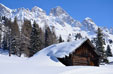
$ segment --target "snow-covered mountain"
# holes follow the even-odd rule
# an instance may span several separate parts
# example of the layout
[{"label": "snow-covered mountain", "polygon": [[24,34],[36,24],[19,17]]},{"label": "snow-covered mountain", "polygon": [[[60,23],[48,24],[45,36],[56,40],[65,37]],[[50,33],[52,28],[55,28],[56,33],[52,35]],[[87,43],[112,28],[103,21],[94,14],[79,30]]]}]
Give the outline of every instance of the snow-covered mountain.
[{"label": "snow-covered mountain", "polygon": [[[47,25],[52,29],[54,28],[55,32],[58,37],[61,35],[62,39],[66,41],[69,37],[72,42],[67,42],[56,44],[54,44],[48,47],[41,50],[32,57],[30,58],[22,57],[23,55],[23,53],[21,57],[18,57],[13,55],[10,57],[6,56],[3,52],[5,51],[3,50],[2,52],[0,48],[0,70],[0,73],[3,74],[9,74],[7,73],[16,74],[14,73],[21,74],[61,74],[73,74],[77,73],[82,74],[82,73],[87,74],[113,74],[113,69],[112,71],[113,65],[100,65],[100,67],[86,66],[75,66],[65,67],[61,62],[60,63],[56,57],[64,57],[65,55],[68,56],[70,51],[71,53],[75,47],[79,46],[82,42],[78,40],[79,41],[72,41],[75,39],[75,35],[80,34],[81,34],[83,38],[88,37],[86,38],[92,39],[96,37],[96,33],[99,26],[97,25],[96,24],[91,18],[87,17],[81,22],[72,18],[65,10],[60,7],[52,8],[49,15],[47,15],[45,11],[42,9],[36,6],[34,6],[31,10],[23,8],[11,9],[2,4],[0,4],[0,16],[4,16],[14,21],[14,18],[17,17],[19,27],[20,31],[23,24],[25,18],[26,19],[31,21],[31,24],[35,20],[38,25],[43,29],[44,29],[44,26]],[[108,44],[109,44],[112,49],[112,54],[113,52],[113,28],[107,29],[109,28],[103,27],[99,27],[103,30],[104,38],[106,43],[105,48],[106,48]],[[1,25],[4,21],[3,22],[1,17],[0,20],[0,28],[2,28],[2,31],[7,31],[7,27],[6,27],[2,25],[1,27]],[[113,57],[110,57],[108,62],[112,62]],[[6,54],[10,53],[7,50],[6,49]],[[2,40],[3,38],[3,32],[2,34]],[[86,39],[81,40],[84,42],[85,40]],[[71,50],[67,50],[70,49],[71,47]],[[1,34],[1,29],[0,32]],[[25,45],[24,43],[23,45]],[[60,50],[61,49],[63,50]]]},{"label": "snow-covered mountain", "polygon": [[[51,17],[54,17],[54,20],[60,24],[62,25],[66,25],[64,24],[66,23],[71,25],[72,26],[81,26],[81,23],[79,21],[75,20],[63,9],[59,6],[55,8],[53,8],[51,9],[50,14]],[[65,22],[65,23],[64,23],[64,22]]]},{"label": "snow-covered mountain", "polygon": [[85,30],[88,30],[96,32],[98,28],[98,26],[94,23],[92,19],[88,17],[87,17],[83,20],[82,25],[84,29],[85,27]]},{"label": "snow-covered mountain", "polygon": [[[36,6],[34,6],[31,10],[23,8],[11,9],[2,4],[0,4],[0,16],[6,16],[7,18],[11,18],[13,21],[16,16],[17,18],[20,29],[22,24],[25,18],[26,19],[31,21],[32,24],[34,20],[35,22],[36,20],[36,24],[37,22],[42,29],[43,29],[44,26],[47,25],[51,28],[55,27],[54,28],[57,36],[60,36],[60,34],[65,41],[66,41],[69,35],[70,35],[71,40],[74,40],[74,38],[77,33],[81,33],[82,37],[87,37],[91,39],[95,37],[96,36],[96,32],[98,28],[98,27],[92,19],[88,17],[86,18],[81,22],[72,18],[66,11],[59,6],[55,7],[57,8],[52,8],[49,15],[47,15],[45,11],[42,9]],[[113,42],[113,28],[109,29],[108,29],[104,27],[100,27],[104,30],[103,31],[107,44],[109,44],[109,40],[112,40]]]},{"label": "snow-covered mountain", "polygon": [[5,16],[10,17],[12,13],[11,14],[12,10],[2,4],[0,4],[0,16]]}]

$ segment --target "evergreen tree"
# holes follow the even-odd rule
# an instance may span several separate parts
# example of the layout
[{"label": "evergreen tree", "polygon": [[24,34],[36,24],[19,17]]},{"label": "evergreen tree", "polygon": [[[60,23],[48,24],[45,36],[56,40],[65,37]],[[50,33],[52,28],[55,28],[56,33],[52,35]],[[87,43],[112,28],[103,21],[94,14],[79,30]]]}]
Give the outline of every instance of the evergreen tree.
[{"label": "evergreen tree", "polygon": [[45,32],[45,47],[46,47],[55,43],[57,43],[57,40],[58,42],[55,32],[53,27],[51,31],[50,29],[46,24],[45,29],[46,27]]},{"label": "evergreen tree", "polygon": [[2,34],[2,24],[0,22],[0,49],[2,44],[1,40],[2,36],[1,38]]},{"label": "evergreen tree", "polygon": [[40,27],[40,36],[41,44],[40,48],[43,49],[45,46],[45,34]]},{"label": "evergreen tree", "polygon": [[109,43],[112,44],[113,42],[110,38],[109,41]]},{"label": "evergreen tree", "polygon": [[4,50],[8,50],[9,49],[8,46],[7,36],[5,35],[3,38],[2,46]]},{"label": "evergreen tree", "polygon": [[64,42],[62,39],[61,34],[59,38],[59,43]]},{"label": "evergreen tree", "polygon": [[41,34],[40,29],[38,25],[37,23],[36,25],[35,21],[32,28],[31,37],[30,36],[31,41],[30,39],[31,50],[30,48],[31,53],[30,51],[31,57],[33,55],[40,50],[41,50],[41,46],[42,42],[41,43],[40,32]]},{"label": "evergreen tree", "polygon": [[10,48],[11,44],[10,46],[11,40],[10,42],[11,36],[11,27],[12,23],[11,20],[4,17],[2,17],[2,20],[4,20],[4,25],[3,23],[4,28],[2,30],[1,28],[3,35],[2,46],[1,47],[6,50],[9,50],[9,55],[11,55],[10,52]]},{"label": "evergreen tree", "polygon": [[52,39],[51,37],[52,44],[58,43],[58,41],[57,37],[55,33],[55,28],[53,26],[52,29],[51,33]]},{"label": "evergreen tree", "polygon": [[46,27],[45,32],[45,47],[46,47],[52,44],[52,35],[51,31],[49,27]]},{"label": "evergreen tree", "polygon": [[99,28],[98,27],[97,37],[96,46],[98,50],[98,51],[104,53],[105,52],[104,49],[104,45],[103,47],[104,43],[103,34],[101,29]]},{"label": "evergreen tree", "polygon": [[71,34],[69,34],[68,37],[67,42],[70,42],[71,40]]},{"label": "evergreen tree", "polygon": [[10,48],[10,52],[11,54],[15,54],[19,56],[20,56],[20,33],[19,28],[17,22],[17,18],[15,17],[14,21],[11,25],[11,42],[10,46],[11,44]]},{"label": "evergreen tree", "polygon": [[81,33],[77,33],[75,36],[75,40],[80,39],[82,38]]},{"label": "evergreen tree", "polygon": [[107,49],[106,52],[107,56],[112,56],[112,54],[111,49],[109,45],[107,45]]},{"label": "evergreen tree", "polygon": [[105,60],[107,60],[106,54],[104,48],[104,46],[105,42],[104,42],[102,30],[99,28],[98,28],[96,41],[96,46],[97,50],[99,53],[101,57],[100,60],[100,62],[105,62]]},{"label": "evergreen tree", "polygon": [[24,22],[20,33],[21,47],[21,54],[23,54],[27,57],[31,56],[30,55],[30,38],[32,29],[31,22],[28,20],[24,20]]}]

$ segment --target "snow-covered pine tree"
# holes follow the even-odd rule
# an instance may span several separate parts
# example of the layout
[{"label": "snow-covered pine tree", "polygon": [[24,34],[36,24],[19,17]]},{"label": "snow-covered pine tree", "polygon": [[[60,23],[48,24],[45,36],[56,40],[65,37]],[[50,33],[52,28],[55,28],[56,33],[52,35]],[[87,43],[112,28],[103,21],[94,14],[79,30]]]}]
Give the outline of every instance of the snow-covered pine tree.
[{"label": "snow-covered pine tree", "polygon": [[9,50],[9,55],[11,55],[10,52],[10,45],[11,41],[10,43],[11,35],[11,27],[12,23],[11,20],[6,18],[7,17],[2,17],[2,21],[4,21],[2,24],[3,29],[2,27],[1,30],[3,34],[2,46],[1,44],[2,49],[7,50]]},{"label": "snow-covered pine tree", "polygon": [[1,38],[2,34],[2,24],[0,22],[0,49],[2,44],[1,40],[2,36]]},{"label": "snow-covered pine tree", "polygon": [[8,36],[4,35],[2,43],[2,46],[3,50],[8,50],[9,49],[8,46],[8,42],[7,44],[8,40],[7,42],[7,37]]},{"label": "snow-covered pine tree", "polygon": [[107,49],[106,52],[107,56],[112,56],[112,54],[111,49],[109,45],[107,45]]},{"label": "snow-covered pine tree", "polygon": [[52,34],[50,29],[47,25],[45,31],[45,47],[46,47],[52,44],[52,40],[51,37],[52,39]]},{"label": "snow-covered pine tree", "polygon": [[58,41],[57,37],[55,33],[55,27],[53,25],[51,33],[52,39],[51,37],[52,43],[53,44],[58,43]]},{"label": "snow-covered pine tree", "polygon": [[64,42],[62,39],[61,34],[59,38],[59,43]]},{"label": "snow-covered pine tree", "polygon": [[11,25],[11,42],[10,46],[11,44],[10,49],[10,53],[13,54],[20,56],[20,33],[19,28],[17,22],[17,18],[15,17],[14,21]]},{"label": "snow-covered pine tree", "polygon": [[109,41],[109,43],[112,44],[113,42],[110,38]]},{"label": "snow-covered pine tree", "polygon": [[79,39],[83,38],[82,37],[81,33],[77,33],[75,36],[75,40]]},{"label": "snow-covered pine tree", "polygon": [[40,36],[41,44],[40,48],[43,49],[45,46],[45,34],[41,28],[40,29]]},{"label": "snow-covered pine tree", "polygon": [[21,39],[21,53],[25,55],[27,57],[31,56],[30,55],[30,36],[32,29],[31,22],[28,20],[24,20],[24,21],[21,31],[20,35]]},{"label": "snow-covered pine tree", "polygon": [[103,36],[104,36],[101,29],[99,27],[97,31],[96,46],[97,50],[99,53],[101,57],[100,60],[100,62],[107,62],[107,58],[104,47],[105,42]]},{"label": "snow-covered pine tree", "polygon": [[70,42],[71,40],[71,34],[69,34],[68,37],[67,42]]},{"label": "snow-covered pine tree", "polygon": [[46,24],[45,29],[45,47],[46,47],[55,43],[57,43],[57,40],[58,42],[55,32],[53,27],[52,30],[51,30]]},{"label": "snow-covered pine tree", "polygon": [[32,56],[37,52],[40,50],[41,50],[41,46],[42,42],[40,36],[41,31],[40,33],[40,29],[38,25],[38,23],[37,25],[35,21],[32,28],[32,30],[30,40],[30,46],[31,44],[30,53],[31,55],[29,56]]}]

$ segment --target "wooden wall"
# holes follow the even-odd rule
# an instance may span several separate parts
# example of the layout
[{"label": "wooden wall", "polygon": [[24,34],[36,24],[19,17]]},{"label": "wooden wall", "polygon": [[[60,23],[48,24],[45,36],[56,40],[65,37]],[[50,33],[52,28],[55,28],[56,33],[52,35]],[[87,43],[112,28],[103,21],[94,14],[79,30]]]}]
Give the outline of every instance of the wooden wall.
[{"label": "wooden wall", "polygon": [[61,62],[67,66],[76,65],[88,65],[95,66],[99,66],[99,59],[97,55],[93,50],[95,49],[93,48],[86,42],[84,43],[77,49],[67,57],[67,56],[64,58],[58,58]]}]

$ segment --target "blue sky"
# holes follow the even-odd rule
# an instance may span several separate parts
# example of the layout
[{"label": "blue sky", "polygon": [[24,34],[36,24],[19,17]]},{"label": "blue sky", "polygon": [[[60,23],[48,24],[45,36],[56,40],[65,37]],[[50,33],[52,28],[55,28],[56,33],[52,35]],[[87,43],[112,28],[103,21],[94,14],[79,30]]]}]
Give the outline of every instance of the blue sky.
[{"label": "blue sky", "polygon": [[57,6],[60,6],[66,11],[75,19],[81,21],[83,21],[85,17],[89,17],[92,18],[95,23],[100,26],[104,26],[109,28],[113,26],[113,0],[0,0],[0,4],[1,3],[12,9],[24,7],[24,8],[28,8],[30,9],[34,6],[38,6],[43,9],[47,12],[48,15],[52,7],[53,8]]}]

